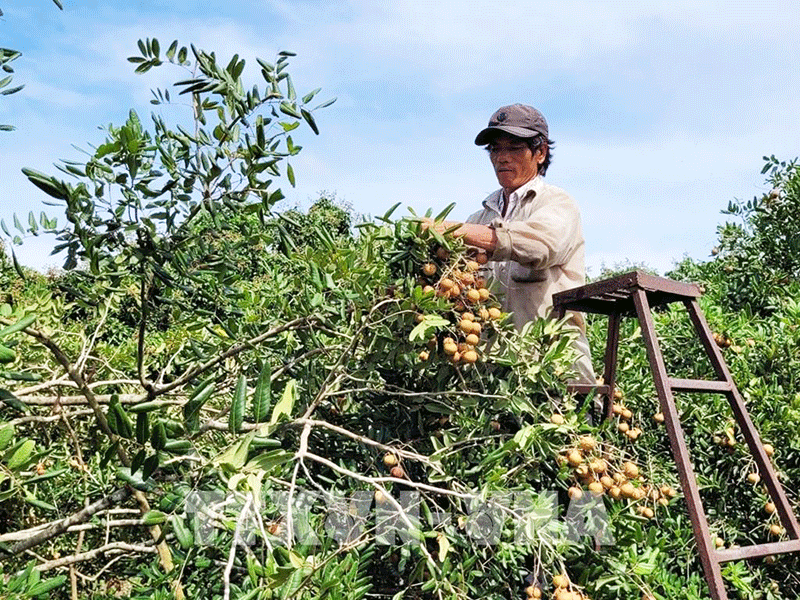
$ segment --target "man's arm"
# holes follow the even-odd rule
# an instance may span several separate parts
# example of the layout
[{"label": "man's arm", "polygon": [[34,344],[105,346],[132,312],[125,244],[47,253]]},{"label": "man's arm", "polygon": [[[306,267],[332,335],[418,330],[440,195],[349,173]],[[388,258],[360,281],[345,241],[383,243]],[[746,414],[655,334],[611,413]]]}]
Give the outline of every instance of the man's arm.
[{"label": "man's arm", "polygon": [[422,224],[426,227],[433,227],[437,232],[442,233],[447,230],[457,226],[459,228],[454,231],[454,235],[461,237],[468,246],[479,248],[484,250],[491,254],[497,246],[497,236],[494,228],[485,225],[447,221],[434,222],[432,219],[424,219]]}]

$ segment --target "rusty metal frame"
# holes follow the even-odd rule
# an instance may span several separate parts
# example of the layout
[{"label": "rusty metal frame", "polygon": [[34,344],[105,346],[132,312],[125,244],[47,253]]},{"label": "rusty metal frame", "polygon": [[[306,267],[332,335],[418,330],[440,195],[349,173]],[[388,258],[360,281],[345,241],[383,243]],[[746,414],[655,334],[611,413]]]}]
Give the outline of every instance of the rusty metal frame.
[{"label": "rusty metal frame", "polygon": [[[604,397],[604,418],[610,418],[615,383],[620,321],[623,316],[635,316],[639,322],[673,455],[677,468],[705,575],[713,600],[728,600],[721,572],[721,564],[730,561],[800,551],[800,526],[752,421],[697,301],[702,292],[698,285],[678,282],[636,271],[557,294],[553,297],[554,314],[562,318],[568,310],[604,314],[609,318],[602,385],[592,386],[573,384],[569,389],[576,394],[598,393]],[[674,398],[672,392],[719,393],[726,396],[766,488],[789,539],[784,541],[719,550],[714,547]],[[668,376],[652,317],[652,308],[680,301],[685,307],[696,332],[716,374],[717,380],[700,380],[672,378]]]}]

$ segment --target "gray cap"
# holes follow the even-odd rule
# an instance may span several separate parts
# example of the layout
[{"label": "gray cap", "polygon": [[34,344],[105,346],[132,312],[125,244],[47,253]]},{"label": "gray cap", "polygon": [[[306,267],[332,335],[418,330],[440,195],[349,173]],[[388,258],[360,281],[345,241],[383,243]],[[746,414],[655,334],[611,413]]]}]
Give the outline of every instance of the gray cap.
[{"label": "gray cap", "polygon": [[475,145],[487,145],[498,132],[504,132],[522,138],[533,137],[540,134],[548,138],[548,127],[544,116],[536,109],[530,106],[519,104],[516,104],[499,108],[491,117],[488,126],[479,133],[475,139]]}]

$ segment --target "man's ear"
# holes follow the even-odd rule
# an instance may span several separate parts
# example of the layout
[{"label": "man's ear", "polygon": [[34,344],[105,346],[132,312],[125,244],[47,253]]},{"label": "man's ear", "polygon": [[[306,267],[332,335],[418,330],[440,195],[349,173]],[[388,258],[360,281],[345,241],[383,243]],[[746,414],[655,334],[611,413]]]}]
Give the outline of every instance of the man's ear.
[{"label": "man's ear", "polygon": [[548,150],[547,145],[543,145],[538,148],[535,157],[538,166],[542,165],[545,162]]}]

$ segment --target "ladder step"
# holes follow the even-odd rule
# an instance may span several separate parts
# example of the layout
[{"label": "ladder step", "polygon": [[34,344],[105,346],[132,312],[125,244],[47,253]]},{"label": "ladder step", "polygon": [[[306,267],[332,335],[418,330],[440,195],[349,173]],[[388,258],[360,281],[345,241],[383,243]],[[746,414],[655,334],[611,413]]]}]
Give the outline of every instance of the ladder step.
[{"label": "ladder step", "polygon": [[800,551],[800,540],[791,540],[721,550],[715,552],[716,558],[719,563],[767,556],[775,554],[780,554]]},{"label": "ladder step", "polygon": [[685,379],[673,378],[668,378],[668,384],[671,389],[677,392],[711,392],[726,393],[732,391],[733,387],[731,381],[708,380]]}]

